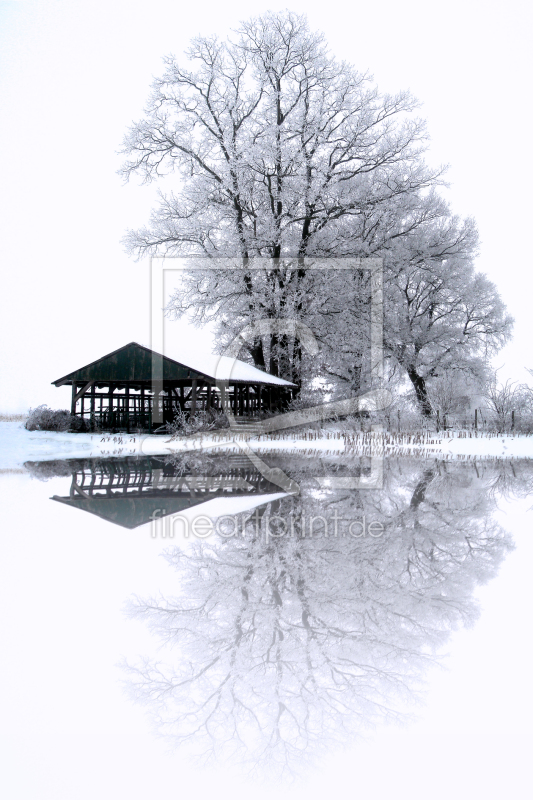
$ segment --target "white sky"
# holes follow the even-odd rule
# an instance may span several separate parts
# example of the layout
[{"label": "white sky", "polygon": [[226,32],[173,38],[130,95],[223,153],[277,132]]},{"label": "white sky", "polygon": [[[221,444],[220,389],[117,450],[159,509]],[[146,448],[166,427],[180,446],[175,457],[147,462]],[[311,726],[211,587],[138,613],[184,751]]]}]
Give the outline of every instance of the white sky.
[{"label": "white sky", "polygon": [[[1,214],[0,245],[3,283],[0,337],[2,342],[0,411],[21,411],[44,402],[54,407],[68,407],[68,390],[51,388],[50,381],[133,340],[150,345],[147,262],[136,263],[124,255],[120,241],[126,229],[146,223],[156,188],[122,184],[116,173],[122,158],[116,154],[127,125],[140,117],[152,77],[162,72],[161,57],[171,51],[180,56],[193,34],[225,33],[252,13],[251,5],[243,2],[184,4],[166,0],[115,2],[68,0],[33,2],[0,2]],[[307,12],[311,27],[324,30],[333,53],[372,73],[383,91],[408,88],[421,100],[432,138],[431,163],[450,162],[448,198],[456,212],[477,217],[483,248],[478,265],[496,284],[516,321],[515,342],[496,361],[507,365],[501,374],[522,381],[528,378],[523,366],[533,366],[529,350],[533,329],[530,307],[532,259],[528,244],[532,168],[530,156],[530,11],[527,2],[449,2],[431,6],[426,2],[347,4],[334,0],[326,4],[293,0],[290,9]],[[184,354],[209,345],[198,331],[182,335]],[[285,2],[253,6],[255,11],[284,8]]]}]

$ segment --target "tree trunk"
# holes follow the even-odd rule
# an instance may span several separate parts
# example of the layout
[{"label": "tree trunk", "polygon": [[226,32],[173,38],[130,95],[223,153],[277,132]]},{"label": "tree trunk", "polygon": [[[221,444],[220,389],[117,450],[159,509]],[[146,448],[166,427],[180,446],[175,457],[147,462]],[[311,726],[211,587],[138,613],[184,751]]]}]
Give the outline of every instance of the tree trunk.
[{"label": "tree trunk", "polygon": [[406,370],[413,385],[418,403],[421,411],[424,416],[429,417],[431,416],[433,411],[427,391],[425,379],[417,373],[415,368],[411,367]]},{"label": "tree trunk", "polygon": [[266,371],[266,367],[265,358],[262,339],[259,338],[254,340],[250,348],[250,353],[254,362],[254,366],[261,370]]},{"label": "tree trunk", "polygon": [[423,476],[416,486],[410,501],[410,509],[417,509],[425,499],[426,490],[433,480],[435,476],[434,470],[430,469],[425,471]]}]

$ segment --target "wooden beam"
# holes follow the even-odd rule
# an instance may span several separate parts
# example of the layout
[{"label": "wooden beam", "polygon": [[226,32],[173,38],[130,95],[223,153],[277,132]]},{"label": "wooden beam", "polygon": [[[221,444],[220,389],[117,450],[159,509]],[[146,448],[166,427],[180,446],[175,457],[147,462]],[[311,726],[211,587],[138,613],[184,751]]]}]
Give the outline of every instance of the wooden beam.
[{"label": "wooden beam", "polygon": [[[203,386],[204,382],[203,380],[198,381],[194,380],[193,380],[191,385],[191,389],[188,394],[184,397],[184,402],[186,402],[190,399],[192,399],[193,389],[194,385],[196,385],[196,393],[198,396],[198,393]],[[181,387],[182,391],[183,394],[183,387]]]},{"label": "wooden beam", "polygon": [[74,404],[79,399],[85,394],[87,390],[93,386],[95,382],[96,381],[92,380],[85,384],[77,393],[74,397]]},{"label": "wooden beam", "polygon": [[77,493],[81,495],[83,497],[87,499],[91,499],[89,494],[81,489],[79,485],[76,483],[75,476],[74,476],[72,485],[71,490],[71,497],[74,497],[74,494]]}]

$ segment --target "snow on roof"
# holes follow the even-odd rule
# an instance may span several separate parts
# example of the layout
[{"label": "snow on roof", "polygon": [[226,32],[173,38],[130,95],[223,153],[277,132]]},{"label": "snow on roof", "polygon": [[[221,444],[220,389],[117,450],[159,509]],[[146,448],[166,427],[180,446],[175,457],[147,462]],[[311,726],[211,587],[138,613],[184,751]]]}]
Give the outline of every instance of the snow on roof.
[{"label": "snow on roof", "polygon": [[[164,379],[183,379],[187,370],[197,374],[188,377],[199,379],[202,375],[221,381],[238,382],[293,387],[295,384],[269,374],[251,365],[232,357],[198,353],[181,356],[178,350],[170,348],[172,355],[167,352],[163,355]],[[115,381],[149,381],[152,377],[153,356],[156,351],[135,342],[130,343],[53,382],[57,386],[70,382],[94,380],[98,382]]]},{"label": "snow on roof", "polygon": [[183,357],[175,353],[166,353],[167,356],[184,365],[217,380],[236,382],[258,383],[281,386],[294,386],[295,384],[269,374],[255,367],[240,360],[231,357],[202,354],[195,354],[193,362],[190,356]]}]

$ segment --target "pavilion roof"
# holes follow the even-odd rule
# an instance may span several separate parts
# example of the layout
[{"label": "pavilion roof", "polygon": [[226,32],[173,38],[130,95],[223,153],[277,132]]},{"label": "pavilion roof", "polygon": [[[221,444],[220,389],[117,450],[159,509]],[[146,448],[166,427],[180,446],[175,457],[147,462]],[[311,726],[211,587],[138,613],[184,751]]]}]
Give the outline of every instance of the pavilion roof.
[{"label": "pavilion roof", "polygon": [[262,493],[241,491],[239,495],[233,494],[228,496],[212,495],[186,496],[170,492],[156,496],[136,495],[125,495],[82,497],[61,497],[55,495],[50,499],[95,515],[107,521],[128,529],[133,529],[166,516],[184,512],[193,507],[205,506],[202,510],[206,515],[210,508],[217,513],[210,518],[225,517],[251,510],[286,496],[282,491],[275,493]]},{"label": "pavilion roof", "polygon": [[131,342],[117,350],[52,382],[56,386],[93,381],[100,383],[150,383],[152,379],[152,371],[155,357],[161,359],[163,381],[199,380],[206,379],[211,383],[215,380],[222,380],[234,383],[242,383],[285,386],[289,387],[295,385],[271,375],[237,359],[221,356],[204,356],[199,359],[202,363],[202,368],[183,363],[157,353],[146,347],[135,342]]},{"label": "pavilion roof", "polygon": [[213,379],[234,382],[238,382],[254,384],[264,384],[290,387],[295,385],[287,381],[267,373],[247,363],[237,359],[226,356],[203,355],[199,357],[195,367],[204,374]]}]

